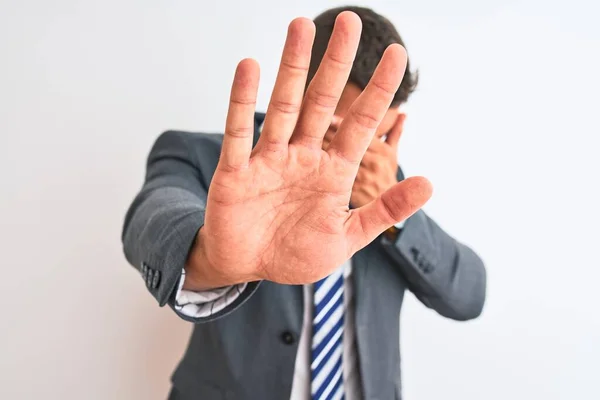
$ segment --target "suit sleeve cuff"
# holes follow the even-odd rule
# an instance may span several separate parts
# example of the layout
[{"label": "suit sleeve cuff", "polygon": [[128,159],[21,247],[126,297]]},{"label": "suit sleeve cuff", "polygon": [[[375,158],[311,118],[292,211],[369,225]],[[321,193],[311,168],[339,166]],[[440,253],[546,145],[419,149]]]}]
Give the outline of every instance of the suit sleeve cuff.
[{"label": "suit sleeve cuff", "polygon": [[246,283],[203,291],[191,291],[182,289],[185,281],[185,270],[182,271],[181,277],[177,289],[174,306],[175,311],[188,317],[196,319],[199,318],[208,318],[224,309],[235,302],[246,288],[248,284]]}]

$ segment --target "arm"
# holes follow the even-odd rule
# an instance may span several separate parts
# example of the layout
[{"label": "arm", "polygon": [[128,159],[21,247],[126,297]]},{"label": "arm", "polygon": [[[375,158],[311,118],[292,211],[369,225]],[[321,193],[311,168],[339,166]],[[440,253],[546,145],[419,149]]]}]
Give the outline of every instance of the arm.
[{"label": "arm", "polygon": [[[196,290],[249,282],[246,289],[233,304],[210,318],[215,318],[235,308],[251,295],[260,281],[265,279],[282,284],[301,284],[317,281],[331,273],[356,252],[371,242],[393,223],[406,219],[420,208],[431,196],[431,185],[426,178],[412,177],[392,186],[374,201],[360,209],[348,210],[357,164],[399,87],[406,58],[406,52],[397,43],[388,47],[371,80],[359,98],[352,105],[327,151],[322,149],[322,142],[347,79],[360,38],[360,17],[346,11],[339,15],[323,62],[305,92],[306,73],[309,64],[312,26],[305,18],[292,21],[282,57],[282,62],[260,137],[253,148],[254,107],[258,89],[258,66],[254,60],[246,59],[238,64],[232,86],[229,109],[222,143],[207,150],[208,135],[200,138],[174,132],[161,135],[150,155],[146,183],[127,214],[123,237],[125,252],[131,264],[141,269],[147,285],[160,304],[172,304],[175,289],[183,268],[187,271],[185,289]],[[200,143],[189,144],[191,136]],[[405,199],[402,205],[394,199]]]},{"label": "arm", "polygon": [[452,238],[421,210],[407,220],[395,241],[391,241],[385,238],[382,239],[384,249],[396,262],[400,271],[408,282],[410,289],[422,303],[444,316],[457,320],[469,320],[479,316],[484,306],[486,287],[486,272],[483,262],[474,251]]},{"label": "arm", "polygon": [[[447,317],[458,320],[468,320],[476,317],[481,313],[485,299],[486,281],[485,269],[481,260],[472,250],[453,239],[421,210],[397,227],[395,234],[393,228],[388,229],[381,238],[383,246],[395,262],[412,290],[422,303]],[[353,188],[351,201],[354,206],[359,207],[369,204],[389,187],[405,180],[402,170],[397,164],[397,147],[402,131],[405,116],[401,112],[385,141],[373,140],[364,156]],[[405,203],[407,199],[398,199]]]},{"label": "arm", "polygon": [[[198,232],[204,223],[205,208],[208,188],[201,170],[209,168],[218,155],[218,146],[206,139],[206,146],[214,145],[216,154],[204,150],[205,157],[201,159],[197,156],[199,148],[190,152],[189,134],[178,132],[166,132],[158,138],[149,155],[145,183],[128,210],[125,220],[122,238],[126,258],[132,266],[139,269],[146,281],[146,286],[161,306],[168,304],[175,309],[175,293],[189,254]],[[193,318],[178,312],[182,318],[198,322],[211,320],[232,311],[250,296],[257,286],[255,282],[249,284],[241,295],[225,308],[218,312],[203,318]]]}]

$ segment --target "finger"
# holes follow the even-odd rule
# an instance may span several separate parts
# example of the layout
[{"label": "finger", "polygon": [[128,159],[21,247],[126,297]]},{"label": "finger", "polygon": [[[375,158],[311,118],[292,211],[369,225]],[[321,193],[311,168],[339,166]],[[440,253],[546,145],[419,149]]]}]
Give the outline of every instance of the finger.
[{"label": "finger", "polygon": [[403,126],[406,114],[399,113],[397,117],[394,125],[389,133],[386,138],[386,143],[396,149],[398,145],[401,135],[403,131]]},{"label": "finger", "polygon": [[347,221],[347,232],[352,254],[367,245],[385,230],[391,226],[408,218],[424,205],[432,195],[432,184],[424,177],[411,177],[393,186],[375,200],[364,206],[350,211],[350,216]]},{"label": "finger", "polygon": [[326,51],[317,71],[306,92],[298,123],[290,142],[320,149],[323,136],[330,123],[340,97],[348,79],[359,43],[361,31],[361,19],[352,12],[344,11],[337,16],[333,31]]},{"label": "finger", "polygon": [[254,60],[250,59],[244,59],[238,65],[235,74],[232,86],[224,136],[219,166],[231,169],[237,169],[248,164],[253,142],[254,128],[254,116],[260,72],[258,63]]},{"label": "finger", "polygon": [[357,183],[365,183],[369,180],[368,177],[373,175],[368,174],[365,170],[364,168],[359,168],[356,178],[354,182],[354,186],[356,186]]},{"label": "finger", "polygon": [[366,150],[366,154],[371,153],[381,154],[385,151],[386,147],[390,147],[379,137],[375,136],[374,135]]},{"label": "finger", "polygon": [[403,47],[394,43],[387,48],[368,85],[350,108],[340,127],[339,131],[333,140],[328,151],[332,155],[337,155],[347,162],[358,165],[383,117],[387,111],[400,84],[406,65],[406,53]]},{"label": "finger", "polygon": [[315,36],[315,26],[311,20],[304,18],[298,18],[290,23],[277,77],[268,108],[260,140],[257,145],[258,150],[267,144],[269,149],[287,147],[288,143],[296,124],[302,101],[310,62],[312,44]]},{"label": "finger", "polygon": [[366,168],[372,170],[378,162],[382,162],[376,154],[371,152],[367,151],[364,156],[361,160],[360,165],[361,167]]}]

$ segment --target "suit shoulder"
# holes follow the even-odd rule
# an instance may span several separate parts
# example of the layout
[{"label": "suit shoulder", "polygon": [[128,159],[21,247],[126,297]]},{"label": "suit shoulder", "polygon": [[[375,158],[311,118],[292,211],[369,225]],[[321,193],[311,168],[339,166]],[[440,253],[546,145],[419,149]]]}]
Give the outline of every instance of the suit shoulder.
[{"label": "suit shoulder", "polygon": [[159,135],[153,146],[153,152],[168,149],[176,149],[176,148],[189,150],[194,149],[196,150],[204,148],[208,150],[221,149],[223,134],[213,133],[192,132],[173,130],[168,130]]},{"label": "suit shoulder", "polygon": [[148,165],[159,160],[167,158],[175,158],[188,161],[195,165],[202,159],[217,160],[221,150],[222,139],[222,135],[218,134],[187,132],[183,131],[169,130],[158,136],[151,149],[147,159]]}]

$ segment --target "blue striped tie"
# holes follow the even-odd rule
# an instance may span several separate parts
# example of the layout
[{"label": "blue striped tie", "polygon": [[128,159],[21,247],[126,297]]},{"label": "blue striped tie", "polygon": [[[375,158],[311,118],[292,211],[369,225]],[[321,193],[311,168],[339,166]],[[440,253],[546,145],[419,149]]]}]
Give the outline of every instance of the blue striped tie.
[{"label": "blue striped tie", "polygon": [[343,347],[344,305],[343,298],[344,280],[343,267],[339,270],[314,284],[314,292],[313,329],[311,353],[311,388],[312,400],[325,400],[332,399],[339,400],[344,398],[342,353]]}]

